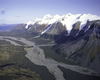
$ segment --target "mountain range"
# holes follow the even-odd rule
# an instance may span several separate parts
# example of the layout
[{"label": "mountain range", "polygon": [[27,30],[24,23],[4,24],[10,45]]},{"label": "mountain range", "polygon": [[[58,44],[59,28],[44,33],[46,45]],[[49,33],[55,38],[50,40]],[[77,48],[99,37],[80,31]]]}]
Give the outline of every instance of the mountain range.
[{"label": "mountain range", "polygon": [[12,31],[15,30],[26,31],[36,36],[48,39],[52,39],[53,40],[58,44],[53,47],[53,49],[57,52],[61,52],[59,53],[64,54],[64,58],[68,59],[80,65],[94,70],[100,73],[100,16],[89,14],[76,14],[74,15],[70,13],[67,14],[62,16],[57,15],[53,16],[52,16],[49,14],[45,15],[42,19],[38,18],[33,21],[30,21],[22,24],[18,24],[13,27]]},{"label": "mountain range", "polygon": [[0,24],[0,31],[9,31],[14,25],[15,24]]}]

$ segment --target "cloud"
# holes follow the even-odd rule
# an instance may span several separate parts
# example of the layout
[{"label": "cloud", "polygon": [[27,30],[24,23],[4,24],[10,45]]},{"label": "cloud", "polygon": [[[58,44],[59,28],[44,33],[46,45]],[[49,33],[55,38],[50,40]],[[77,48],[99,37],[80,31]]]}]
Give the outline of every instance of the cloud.
[{"label": "cloud", "polygon": [[5,9],[0,9],[0,13],[3,14],[5,14]]}]

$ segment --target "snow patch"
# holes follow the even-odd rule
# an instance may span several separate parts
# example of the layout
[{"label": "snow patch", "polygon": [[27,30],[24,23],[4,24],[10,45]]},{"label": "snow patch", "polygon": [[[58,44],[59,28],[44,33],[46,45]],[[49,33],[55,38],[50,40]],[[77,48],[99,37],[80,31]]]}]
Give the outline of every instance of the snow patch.
[{"label": "snow patch", "polygon": [[78,17],[82,14],[72,15],[73,14],[69,15],[67,14],[64,19],[64,21],[61,21],[62,24],[66,26],[66,30],[68,31],[68,35],[69,35],[72,29],[73,24],[74,24],[78,21],[77,17]]},{"label": "snow patch", "polygon": [[29,21],[23,24],[26,24],[25,30],[26,28],[27,30],[29,25],[32,25],[36,22]]},{"label": "snow patch", "polygon": [[53,24],[51,24],[48,28],[41,33],[41,36],[43,34],[50,29]]},{"label": "snow patch", "polygon": [[86,32],[90,27],[89,25],[88,28],[83,32]]},{"label": "snow patch", "polygon": [[[85,25],[86,27],[87,21],[98,20],[100,20],[100,16],[88,14],[77,14],[75,15],[71,15],[69,16],[67,15],[64,21],[60,21],[64,24],[62,25],[66,25],[66,28],[68,32],[68,33],[67,37],[69,35],[72,29],[72,25],[76,23],[78,21],[82,22],[81,23],[80,28],[81,31]],[[75,34],[78,35],[78,34],[79,33]],[[80,31],[79,30],[79,32],[80,32]]]},{"label": "snow patch", "polygon": [[100,19],[100,16],[93,15],[89,14],[83,14],[79,19],[78,21],[81,21],[81,24],[80,29],[81,31],[86,24],[89,19],[89,21],[96,20]]}]

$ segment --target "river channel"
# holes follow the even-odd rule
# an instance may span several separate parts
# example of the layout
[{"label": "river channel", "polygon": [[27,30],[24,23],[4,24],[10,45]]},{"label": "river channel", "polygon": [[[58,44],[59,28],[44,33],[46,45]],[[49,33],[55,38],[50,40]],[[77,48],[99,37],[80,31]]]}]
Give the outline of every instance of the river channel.
[{"label": "river channel", "polygon": [[83,74],[89,75],[93,75],[94,72],[95,75],[99,75],[97,73],[92,70],[82,67],[75,65],[70,65],[58,62],[50,58],[45,58],[44,51],[39,47],[42,46],[53,46],[51,44],[45,45],[47,44],[41,45],[35,45],[35,43],[31,41],[29,41],[24,38],[20,38],[5,36],[0,36],[0,40],[5,40],[16,46],[22,46],[24,45],[22,45],[15,42],[14,40],[19,41],[26,44],[27,45],[25,45],[23,46],[27,46],[31,46],[33,47],[27,50],[27,54],[25,56],[32,62],[37,65],[44,66],[49,70],[49,72],[55,76],[56,80],[65,80],[64,75],[63,77],[63,72],[57,67],[60,66],[64,68],[69,69],[76,72]]}]

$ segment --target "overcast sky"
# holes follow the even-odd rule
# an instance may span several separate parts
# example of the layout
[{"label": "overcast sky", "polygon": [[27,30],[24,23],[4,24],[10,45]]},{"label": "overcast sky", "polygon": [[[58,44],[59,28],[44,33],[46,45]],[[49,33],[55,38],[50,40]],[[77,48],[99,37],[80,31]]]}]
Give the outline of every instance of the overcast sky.
[{"label": "overcast sky", "polygon": [[36,17],[37,18],[42,18],[44,15],[49,14],[53,16],[57,14],[61,16],[68,13],[75,14],[81,14],[85,13],[87,14],[89,13],[95,15],[100,15],[100,0],[0,0],[0,24],[10,24],[21,23],[29,21],[29,20],[34,21]]}]

